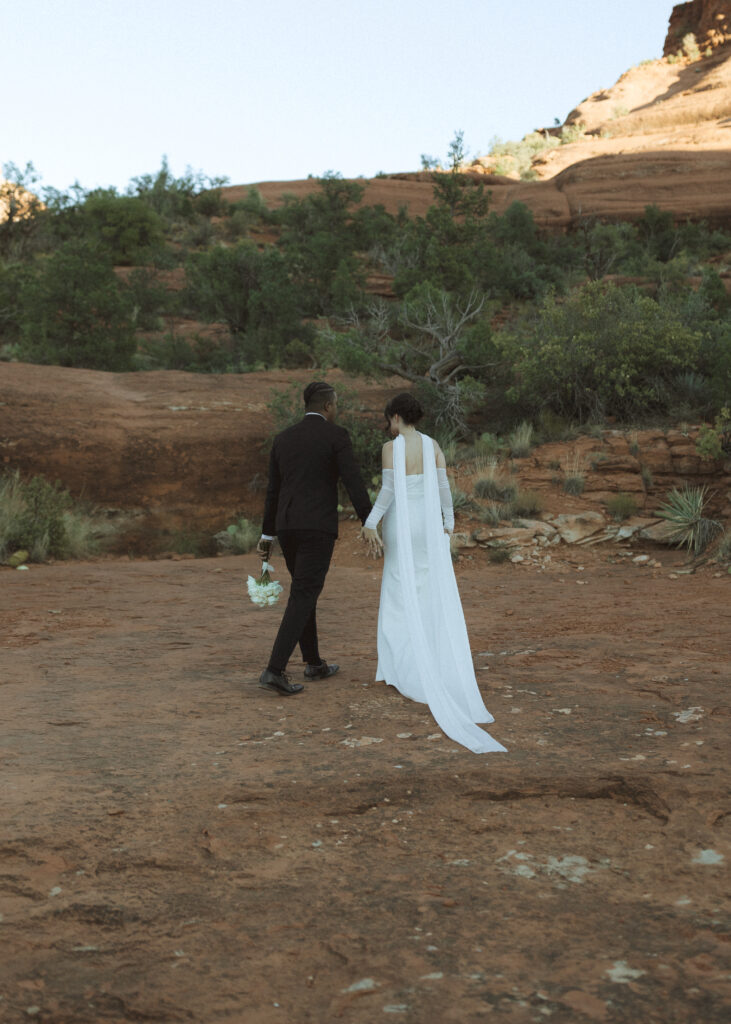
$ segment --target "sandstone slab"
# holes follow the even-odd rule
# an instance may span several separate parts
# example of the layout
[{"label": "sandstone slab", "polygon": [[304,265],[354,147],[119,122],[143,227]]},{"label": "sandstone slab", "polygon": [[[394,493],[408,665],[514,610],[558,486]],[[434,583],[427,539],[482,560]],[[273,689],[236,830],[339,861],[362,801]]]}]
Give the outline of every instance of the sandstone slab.
[{"label": "sandstone slab", "polygon": [[563,541],[570,544],[592,535],[603,529],[606,523],[605,517],[600,513],[592,511],[586,511],[578,514],[561,514],[553,518],[552,523],[556,528]]}]

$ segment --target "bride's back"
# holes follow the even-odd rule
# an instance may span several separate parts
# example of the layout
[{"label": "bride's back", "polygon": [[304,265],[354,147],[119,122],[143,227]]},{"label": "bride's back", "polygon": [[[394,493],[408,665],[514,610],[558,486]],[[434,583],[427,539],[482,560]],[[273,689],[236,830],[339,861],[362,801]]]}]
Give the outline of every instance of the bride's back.
[{"label": "bride's back", "polygon": [[407,476],[416,475],[420,475],[424,473],[422,436],[417,430],[409,435],[404,437],[405,445],[405,471]]}]

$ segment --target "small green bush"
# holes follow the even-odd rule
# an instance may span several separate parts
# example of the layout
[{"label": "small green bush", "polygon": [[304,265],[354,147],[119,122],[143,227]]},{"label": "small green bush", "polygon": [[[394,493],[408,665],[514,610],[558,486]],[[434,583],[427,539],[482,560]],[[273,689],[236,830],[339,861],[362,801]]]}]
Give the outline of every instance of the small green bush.
[{"label": "small green bush", "polygon": [[574,454],[566,456],[565,461],[563,485],[564,492],[571,495],[577,496],[584,492],[585,480],[584,460],[579,456]]},{"label": "small green bush", "polygon": [[683,50],[687,58],[692,62],[699,60],[701,56],[700,50],[694,33],[688,33],[683,38],[682,42],[683,46]]},{"label": "small green bush", "polygon": [[637,508],[635,500],[633,496],[623,492],[611,496],[607,501],[607,511],[615,521],[622,521],[636,514]]},{"label": "small green bush", "polygon": [[718,459],[731,452],[731,409],[726,406],[720,412],[716,418],[713,426],[704,424],[695,443],[696,451],[705,459]]},{"label": "small green bush", "polygon": [[514,482],[507,480],[500,476],[487,476],[476,481],[474,487],[474,493],[478,498],[489,499],[499,502],[512,502],[516,497],[518,491],[518,487]]},{"label": "small green bush", "polygon": [[504,563],[510,559],[510,549],[503,545],[488,549],[488,560],[494,564],[500,564]]},{"label": "small green bush", "polygon": [[471,496],[456,486],[452,485],[451,491],[453,506],[455,512],[462,511],[462,512],[470,510],[475,506]]},{"label": "small green bush", "polygon": [[530,452],[532,447],[533,427],[530,423],[523,421],[516,429],[509,434],[508,438],[508,442],[510,453],[513,457],[518,458],[527,456]]},{"label": "small green bush", "polygon": [[534,491],[519,489],[515,498],[512,503],[512,507],[513,515],[519,518],[531,518],[540,513],[543,508],[543,501],[541,495]]},{"label": "small green bush", "polygon": [[68,491],[63,489],[59,482],[52,484],[39,475],[24,482],[17,471],[0,478],[0,563],[4,561],[18,549],[28,551],[30,561],[42,562],[49,558],[85,558],[97,553],[104,535],[111,532],[107,524],[98,517],[91,515],[73,501]]},{"label": "small green bush", "polygon": [[231,524],[224,530],[215,534],[214,538],[220,550],[228,554],[246,554],[256,547],[261,534],[260,527],[245,518],[240,518],[237,523]]}]

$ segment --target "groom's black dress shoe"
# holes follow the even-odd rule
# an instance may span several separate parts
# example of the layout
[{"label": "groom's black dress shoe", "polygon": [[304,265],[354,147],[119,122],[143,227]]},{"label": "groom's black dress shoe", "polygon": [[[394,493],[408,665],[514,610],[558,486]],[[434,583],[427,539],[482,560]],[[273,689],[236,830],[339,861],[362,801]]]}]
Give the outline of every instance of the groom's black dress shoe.
[{"label": "groom's black dress shoe", "polygon": [[265,669],[260,676],[258,685],[262,688],[271,690],[284,695],[290,695],[298,693],[304,690],[304,685],[297,683],[291,683],[288,676],[284,673],[279,674]]},{"label": "groom's black dress shoe", "polygon": [[337,664],[327,664],[324,660],[317,666],[307,665],[303,672],[306,679],[325,679],[337,673],[340,666]]}]

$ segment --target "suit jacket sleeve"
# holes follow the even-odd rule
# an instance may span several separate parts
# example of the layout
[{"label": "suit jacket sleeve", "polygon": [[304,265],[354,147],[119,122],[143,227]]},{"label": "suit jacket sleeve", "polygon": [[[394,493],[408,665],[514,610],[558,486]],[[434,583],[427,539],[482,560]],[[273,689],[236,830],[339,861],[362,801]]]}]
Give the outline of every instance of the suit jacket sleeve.
[{"label": "suit jacket sleeve", "polygon": [[262,528],[262,533],[271,536],[276,536],[276,519],[281,480],[279,467],[274,444],[270,452],[269,472]]},{"label": "suit jacket sleeve", "polygon": [[372,506],[366,487],[363,481],[359,466],[353,451],[350,436],[343,427],[342,437],[339,441],[336,450],[339,475],[343,482],[357,514],[363,524],[370,513]]}]

